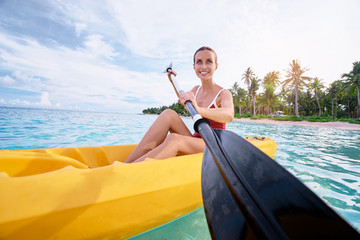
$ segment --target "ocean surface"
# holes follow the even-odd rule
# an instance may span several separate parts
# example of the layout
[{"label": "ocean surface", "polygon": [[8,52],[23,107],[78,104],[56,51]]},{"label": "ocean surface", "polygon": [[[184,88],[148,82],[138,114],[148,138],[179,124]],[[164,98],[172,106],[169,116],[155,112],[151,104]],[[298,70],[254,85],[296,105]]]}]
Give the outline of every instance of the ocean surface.
[{"label": "ocean surface", "polygon": [[[275,160],[298,178],[356,228],[360,231],[360,131],[327,128],[309,127],[237,122],[228,123],[228,129],[242,136],[266,136],[274,139],[277,144],[277,152]],[[94,146],[138,143],[157,116],[151,115],[70,111],[46,110],[14,108],[0,108],[0,149],[8,149],[13,150],[39,148]],[[193,121],[189,118],[183,118],[184,122],[192,130]]]}]

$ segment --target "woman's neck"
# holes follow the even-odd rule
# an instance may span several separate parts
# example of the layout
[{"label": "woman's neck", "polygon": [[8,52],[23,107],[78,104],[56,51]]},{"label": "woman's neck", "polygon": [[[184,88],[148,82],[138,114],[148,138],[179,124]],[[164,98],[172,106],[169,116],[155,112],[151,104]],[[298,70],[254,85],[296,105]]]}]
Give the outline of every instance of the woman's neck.
[{"label": "woman's neck", "polygon": [[202,81],[202,86],[203,90],[205,90],[206,91],[212,89],[215,85],[216,87],[215,81],[214,83],[213,79],[210,79],[206,80],[202,80],[201,83]]}]

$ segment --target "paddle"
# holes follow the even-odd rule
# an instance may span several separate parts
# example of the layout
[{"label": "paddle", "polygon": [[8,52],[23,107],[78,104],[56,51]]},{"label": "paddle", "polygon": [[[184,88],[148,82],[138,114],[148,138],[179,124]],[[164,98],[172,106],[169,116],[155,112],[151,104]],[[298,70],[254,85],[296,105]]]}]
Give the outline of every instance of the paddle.
[{"label": "paddle", "polygon": [[[185,104],[195,122],[194,129],[200,133],[206,144],[203,160],[202,171],[202,188],[204,207],[209,228],[212,238],[223,239],[322,239],[346,238],[359,239],[359,233],[338,215],[302,183],[272,159],[250,143],[234,133],[226,130],[214,130],[210,128],[209,123],[200,116],[189,100]],[[170,74],[170,80],[178,96],[184,92],[174,78]],[[172,68],[171,64],[166,70],[167,73]]]}]

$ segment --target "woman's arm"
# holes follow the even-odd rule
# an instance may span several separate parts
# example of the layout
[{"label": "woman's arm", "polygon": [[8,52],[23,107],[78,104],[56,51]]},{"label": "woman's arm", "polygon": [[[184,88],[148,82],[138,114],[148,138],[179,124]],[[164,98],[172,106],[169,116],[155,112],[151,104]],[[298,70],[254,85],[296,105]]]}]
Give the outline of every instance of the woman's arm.
[{"label": "woman's arm", "polygon": [[200,107],[195,104],[197,106],[193,106],[196,108],[200,115],[209,119],[219,122],[229,122],[233,121],[234,117],[234,110],[232,94],[227,90],[225,88],[225,90],[221,92],[219,96],[220,104],[221,107],[217,108],[208,108]]},{"label": "woman's arm", "polygon": [[234,115],[234,109],[232,95],[229,91],[225,89],[225,90],[221,92],[219,96],[220,104],[221,107],[217,108],[211,108],[199,107],[196,102],[194,98],[194,92],[196,92],[197,87],[194,87],[191,91],[181,94],[179,100],[180,103],[184,104],[185,101],[190,100],[193,104],[196,109],[201,116],[218,122],[229,122],[233,121]]},{"label": "woman's arm", "polygon": [[167,73],[168,78],[172,85],[175,91],[175,92],[179,98],[179,95],[178,90],[177,90],[171,77],[171,74],[173,74],[175,78],[177,75],[177,73],[173,70],[169,70]]}]

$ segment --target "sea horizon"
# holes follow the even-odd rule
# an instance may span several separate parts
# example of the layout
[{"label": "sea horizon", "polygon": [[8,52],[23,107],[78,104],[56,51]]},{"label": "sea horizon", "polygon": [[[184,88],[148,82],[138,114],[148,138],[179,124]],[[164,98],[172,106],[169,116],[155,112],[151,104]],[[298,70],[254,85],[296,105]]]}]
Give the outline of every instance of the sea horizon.
[{"label": "sea horizon", "polygon": [[26,109],[35,110],[39,110],[58,111],[64,111],[77,112],[81,112],[100,113],[109,113],[128,114],[132,114],[141,115],[145,115],[144,113],[140,112],[131,112],[133,113],[128,112],[108,111],[93,110],[75,109],[56,108],[40,107],[30,107],[22,106],[4,106],[0,105],[0,108],[15,109],[21,109],[28,110]]}]

